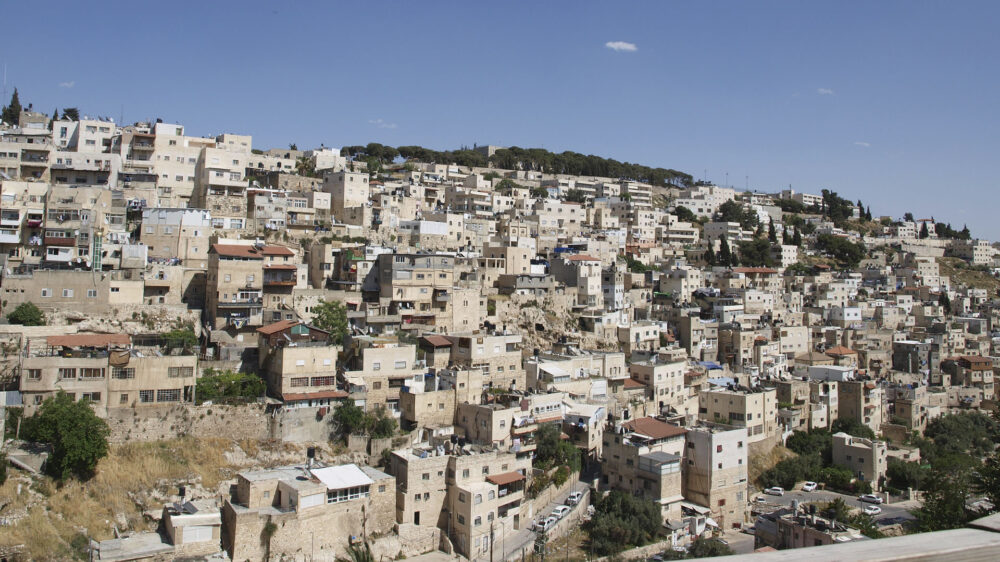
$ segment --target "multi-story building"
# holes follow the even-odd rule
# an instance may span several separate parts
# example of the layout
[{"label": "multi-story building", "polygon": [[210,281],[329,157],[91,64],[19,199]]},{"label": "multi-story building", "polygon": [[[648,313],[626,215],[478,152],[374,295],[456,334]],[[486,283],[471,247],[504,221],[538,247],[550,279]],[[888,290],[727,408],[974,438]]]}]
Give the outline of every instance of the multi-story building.
[{"label": "multi-story building", "polygon": [[703,420],[747,428],[748,442],[757,442],[772,436],[778,431],[777,416],[777,398],[775,389],[760,387],[750,388],[731,385],[725,388],[720,387],[702,391],[699,395],[699,417]]},{"label": "multi-story building", "polygon": [[[372,467],[352,465],[326,466],[310,462],[308,464],[242,472],[238,474],[234,497],[227,500],[222,510],[222,545],[231,559],[247,560],[274,557],[301,557],[308,547],[309,555],[318,559],[332,559],[344,556],[354,537],[365,542],[369,537],[391,532],[395,522],[394,512],[396,491],[395,478]],[[267,532],[270,527],[278,529]]]},{"label": "multi-story building", "polygon": [[685,428],[666,423],[654,418],[647,417],[631,420],[605,432],[602,445],[601,485],[610,489],[616,489],[648,499],[660,505],[661,515],[664,521],[681,518],[681,503],[683,499],[682,460],[685,448]]},{"label": "multi-story building", "polygon": [[103,417],[113,410],[124,409],[145,409],[158,406],[173,406],[183,403],[192,403],[194,399],[197,359],[191,350],[182,350],[178,353],[156,355],[156,350],[134,347],[129,336],[122,334],[75,334],[47,337],[44,346],[37,345],[22,359],[20,388],[27,413],[32,413],[46,399],[61,391],[71,394],[75,399],[87,399],[92,402],[96,413]]},{"label": "multi-story building", "polygon": [[871,483],[874,490],[881,488],[882,480],[885,476],[887,468],[887,447],[886,442],[856,437],[841,432],[833,435],[832,462],[851,471],[853,476],[859,480]]},{"label": "multi-story building", "polygon": [[283,320],[257,328],[258,340],[258,370],[267,383],[269,393],[273,396],[280,397],[286,406],[329,406],[335,401],[347,397],[348,393],[338,387],[337,372],[338,364],[337,359],[342,347],[331,341],[329,333],[295,320]]},{"label": "multi-story building", "polygon": [[683,494],[687,500],[711,509],[711,515],[722,529],[742,524],[747,502],[748,484],[747,475],[749,443],[747,429],[713,424],[703,424],[688,428],[684,455],[685,463],[683,470],[684,478]]}]

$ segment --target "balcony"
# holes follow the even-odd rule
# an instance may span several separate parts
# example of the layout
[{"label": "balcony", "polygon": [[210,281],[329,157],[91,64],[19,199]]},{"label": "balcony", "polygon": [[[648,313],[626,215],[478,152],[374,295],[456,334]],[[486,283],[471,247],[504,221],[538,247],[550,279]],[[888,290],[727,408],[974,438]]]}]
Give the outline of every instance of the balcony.
[{"label": "balcony", "polygon": [[216,304],[218,308],[263,308],[263,297],[251,297],[253,298],[238,299],[234,299],[227,301],[220,301]]},{"label": "balcony", "polygon": [[521,426],[512,428],[511,431],[513,435],[521,435],[530,434],[538,430],[538,425],[535,423],[530,423]]},{"label": "balcony", "polygon": [[132,151],[153,151],[155,146],[151,143],[139,142],[133,142],[132,147]]},{"label": "balcony", "polygon": [[73,255],[71,251],[67,250],[65,251],[61,251],[57,253],[46,253],[45,260],[49,262],[57,262],[68,263],[73,260]]},{"label": "balcony", "polygon": [[296,284],[296,280],[294,274],[292,275],[286,275],[264,276],[263,283],[265,287],[294,287]]},{"label": "balcony", "polygon": [[24,165],[44,165],[48,163],[48,155],[36,155],[24,153],[21,157],[21,160]]},{"label": "balcony", "polygon": [[20,215],[18,211],[8,212],[10,211],[4,211],[0,216],[0,227],[4,226],[9,227],[16,227],[20,225]]},{"label": "balcony", "polygon": [[20,237],[17,230],[12,230],[4,229],[0,231],[0,244],[20,244]]},{"label": "balcony", "polygon": [[441,291],[439,292],[435,292],[434,296],[434,300],[438,302],[447,302],[451,300],[451,295],[446,292]]},{"label": "balcony", "polygon": [[44,245],[49,246],[71,247],[76,245],[76,239],[72,237],[57,237],[46,236],[44,239]]}]

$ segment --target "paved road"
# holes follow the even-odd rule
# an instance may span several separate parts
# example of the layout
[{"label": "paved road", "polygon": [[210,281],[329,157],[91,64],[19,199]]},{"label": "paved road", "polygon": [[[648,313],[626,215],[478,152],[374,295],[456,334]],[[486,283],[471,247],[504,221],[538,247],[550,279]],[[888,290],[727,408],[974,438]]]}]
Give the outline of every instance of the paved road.
[{"label": "paved road", "polygon": [[[806,492],[799,490],[785,491],[784,496],[774,496],[763,494],[757,494],[766,499],[765,505],[790,506],[795,499],[801,503],[816,502],[830,502],[837,498],[842,498],[848,506],[862,509],[868,504],[858,501],[856,496],[846,495],[828,491],[820,491]],[[919,506],[919,502],[913,501],[909,501],[893,504],[881,504],[882,513],[875,517],[876,521],[888,524],[894,522],[915,519],[908,511]]]},{"label": "paved road", "polygon": [[[520,559],[523,552],[529,554],[533,551],[536,534],[526,528],[522,528],[514,533],[506,536],[496,536],[493,553],[494,559],[500,561],[505,560]],[[547,516],[555,507],[565,504],[565,500],[572,491],[585,492],[589,491],[589,484],[582,482],[577,482],[572,489],[556,501],[550,503],[542,510],[537,513],[535,518],[537,519],[543,515]],[[579,504],[571,507],[572,513],[556,524],[556,528],[560,528],[566,525],[579,525],[577,518],[577,510],[584,509],[589,505],[589,500],[585,505]],[[474,560],[489,560],[489,556],[484,555],[474,558]],[[525,527],[531,525],[531,519],[521,523]]]}]

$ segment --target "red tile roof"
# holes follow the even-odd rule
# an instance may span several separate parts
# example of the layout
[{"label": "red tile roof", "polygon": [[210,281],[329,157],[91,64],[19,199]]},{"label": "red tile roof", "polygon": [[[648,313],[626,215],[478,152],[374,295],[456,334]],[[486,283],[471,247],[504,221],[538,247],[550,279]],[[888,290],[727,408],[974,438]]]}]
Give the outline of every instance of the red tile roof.
[{"label": "red tile roof", "polygon": [[844,346],[836,346],[826,351],[826,354],[832,356],[857,355],[857,352],[848,348]]},{"label": "red tile roof", "polygon": [[443,336],[437,335],[429,335],[422,338],[422,340],[431,346],[436,348],[439,347],[451,347],[452,343],[449,339]]},{"label": "red tile roof", "polygon": [[74,335],[50,336],[46,338],[47,344],[51,346],[76,347],[104,347],[110,345],[126,346],[131,343],[130,337],[126,334],[76,334]]},{"label": "red tile roof", "polygon": [[282,394],[282,397],[285,402],[298,401],[314,399],[321,399],[344,398],[348,396],[348,392],[341,390],[327,390],[308,393],[286,393]]},{"label": "red tile roof", "polygon": [[266,335],[272,335],[290,328],[299,324],[299,321],[295,320],[283,320],[263,326],[257,329],[257,332]]},{"label": "red tile roof", "polygon": [[507,472],[499,474],[487,476],[487,480],[492,483],[498,485],[504,485],[526,479],[524,475],[518,472]]},{"label": "red tile roof", "polygon": [[645,388],[645,385],[639,381],[631,378],[626,378],[623,385],[626,390],[642,388]]},{"label": "red tile roof", "polygon": [[651,417],[646,417],[642,418],[638,418],[623,424],[624,427],[636,433],[647,436],[653,439],[662,439],[684,435],[687,431],[685,428],[678,426],[666,423]]},{"label": "red tile roof", "polygon": [[265,245],[263,249],[263,255],[286,256],[294,256],[294,252],[290,248],[282,246],[272,245]]}]

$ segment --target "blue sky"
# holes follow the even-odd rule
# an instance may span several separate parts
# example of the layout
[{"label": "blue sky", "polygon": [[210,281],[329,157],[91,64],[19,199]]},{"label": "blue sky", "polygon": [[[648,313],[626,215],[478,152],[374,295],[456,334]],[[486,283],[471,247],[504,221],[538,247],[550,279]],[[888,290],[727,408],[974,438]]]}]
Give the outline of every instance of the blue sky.
[{"label": "blue sky", "polygon": [[[1000,239],[1000,221],[992,217],[1000,200],[995,162],[1000,151],[997,103],[1000,3],[994,2],[442,2],[203,2],[53,3],[7,2],[0,58],[7,66],[7,91],[18,86],[22,101],[49,113],[56,107],[78,106],[84,114],[184,123],[190,134],[249,133],[257,147],[365,144],[370,141],[445,149],[476,143],[543,147],[555,151],[570,150],[677,169],[714,181],[768,192],[789,186],[808,193],[827,188],[870,205],[874,214],[933,216],[958,228],[967,223],[977,236]],[[611,49],[609,41],[634,45]]]}]

